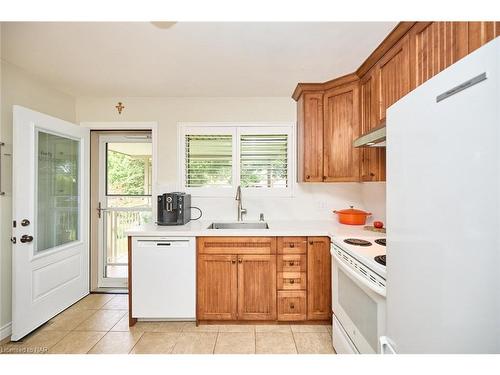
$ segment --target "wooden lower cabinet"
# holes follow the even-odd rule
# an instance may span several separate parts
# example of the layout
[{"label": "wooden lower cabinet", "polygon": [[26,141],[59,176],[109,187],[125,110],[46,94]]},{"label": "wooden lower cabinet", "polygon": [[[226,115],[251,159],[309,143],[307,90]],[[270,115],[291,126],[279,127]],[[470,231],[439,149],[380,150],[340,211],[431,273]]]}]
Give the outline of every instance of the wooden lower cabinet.
[{"label": "wooden lower cabinet", "polygon": [[307,319],[307,314],[306,291],[278,291],[278,321],[303,321]]},{"label": "wooden lower cabinet", "polygon": [[[327,321],[331,318],[330,268],[329,237],[199,237],[197,243],[197,321],[288,321]],[[236,252],[227,255],[228,248]],[[223,254],[214,254],[217,250]]]},{"label": "wooden lower cabinet", "polygon": [[197,316],[199,320],[233,320],[237,319],[237,306],[238,287],[237,271],[237,255],[202,255],[198,254],[197,267]]},{"label": "wooden lower cabinet", "polygon": [[276,320],[276,255],[238,255],[238,320]]},{"label": "wooden lower cabinet", "polygon": [[307,260],[308,264],[307,279],[307,320],[323,320],[330,319],[332,310],[331,309],[331,266],[330,239],[327,237],[308,237],[308,247]]}]

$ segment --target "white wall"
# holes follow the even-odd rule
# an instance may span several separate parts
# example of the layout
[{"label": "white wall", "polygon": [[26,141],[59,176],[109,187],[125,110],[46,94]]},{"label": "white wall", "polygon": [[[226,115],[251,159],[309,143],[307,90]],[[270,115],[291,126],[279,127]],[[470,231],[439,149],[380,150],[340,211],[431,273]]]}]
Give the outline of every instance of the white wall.
[{"label": "white wall", "polygon": [[[290,98],[269,97],[255,98],[239,98],[77,98],[76,105],[77,122],[109,122],[124,121],[128,122],[153,121],[158,122],[159,154],[158,185],[162,191],[171,191],[182,189],[178,184],[177,157],[177,123],[182,122],[283,122],[296,123],[296,103]],[[364,208],[362,197],[362,184],[351,183],[324,184],[300,184],[296,186],[294,197],[290,198],[243,197],[245,207],[248,211],[247,220],[257,220],[261,211],[268,219],[335,219],[331,210],[345,208],[351,205]],[[235,219],[236,211],[236,202],[231,198],[195,198],[192,203],[204,209],[204,218]],[[126,107],[120,116],[117,112],[115,106],[120,100]]]},{"label": "white wall", "polygon": [[2,187],[6,192],[6,196],[0,196],[0,323],[0,330],[11,322],[11,258],[12,250],[10,241],[12,217],[11,213],[12,207],[11,175],[12,171],[11,159],[12,145],[12,106],[17,104],[38,111],[73,122],[75,121],[75,99],[68,95],[52,89],[48,85],[20,69],[0,59],[1,63],[0,80],[1,88],[0,92],[1,104],[0,127],[0,141],[5,142],[6,146],[2,148]]}]

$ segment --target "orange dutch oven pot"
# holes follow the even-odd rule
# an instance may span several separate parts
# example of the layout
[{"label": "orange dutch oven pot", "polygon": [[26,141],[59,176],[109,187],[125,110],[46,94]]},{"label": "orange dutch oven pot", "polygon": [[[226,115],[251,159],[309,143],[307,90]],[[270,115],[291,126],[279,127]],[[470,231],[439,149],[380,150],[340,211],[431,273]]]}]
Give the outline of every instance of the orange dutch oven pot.
[{"label": "orange dutch oven pot", "polygon": [[371,213],[356,209],[355,210],[352,205],[350,208],[337,211],[332,211],[338,215],[338,219],[340,223],[350,225],[364,225],[366,222],[366,218],[371,215]]}]

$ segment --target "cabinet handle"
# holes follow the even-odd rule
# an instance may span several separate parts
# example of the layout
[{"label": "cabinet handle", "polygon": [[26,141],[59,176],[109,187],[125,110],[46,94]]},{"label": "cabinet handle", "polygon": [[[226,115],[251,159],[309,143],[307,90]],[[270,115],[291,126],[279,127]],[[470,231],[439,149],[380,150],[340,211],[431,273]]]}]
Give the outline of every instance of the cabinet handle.
[{"label": "cabinet handle", "polygon": [[294,248],[295,246],[295,244],[294,243],[290,243],[290,248]]},{"label": "cabinet handle", "polygon": [[290,303],[290,309],[294,309],[294,307],[295,307],[293,303]]},{"label": "cabinet handle", "polygon": [[294,266],[294,262],[292,260],[290,263],[289,261],[289,266]]},{"label": "cabinet handle", "polygon": [[240,263],[242,263],[242,259],[238,259],[238,263],[242,264]]},{"label": "cabinet handle", "polygon": [[236,263],[236,260],[232,260],[231,263],[234,264]]},{"label": "cabinet handle", "polygon": [[309,244],[312,245],[313,245],[313,241],[309,241]]},{"label": "cabinet handle", "polygon": [[310,175],[307,175],[306,178],[308,181],[310,179]]},{"label": "cabinet handle", "polygon": [[371,172],[370,175],[372,177],[376,176],[375,175],[375,173]]},{"label": "cabinet handle", "polygon": [[289,283],[292,284],[296,283],[295,282],[295,280],[294,279],[290,279]]}]

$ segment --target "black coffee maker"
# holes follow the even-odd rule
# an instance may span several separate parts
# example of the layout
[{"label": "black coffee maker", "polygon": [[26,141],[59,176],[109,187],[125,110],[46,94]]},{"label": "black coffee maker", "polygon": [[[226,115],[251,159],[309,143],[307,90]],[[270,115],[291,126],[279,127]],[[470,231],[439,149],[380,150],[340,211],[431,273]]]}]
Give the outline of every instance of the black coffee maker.
[{"label": "black coffee maker", "polygon": [[159,225],[183,225],[187,223],[191,220],[191,195],[181,192],[174,192],[170,193],[166,193],[158,196],[157,223]]}]

